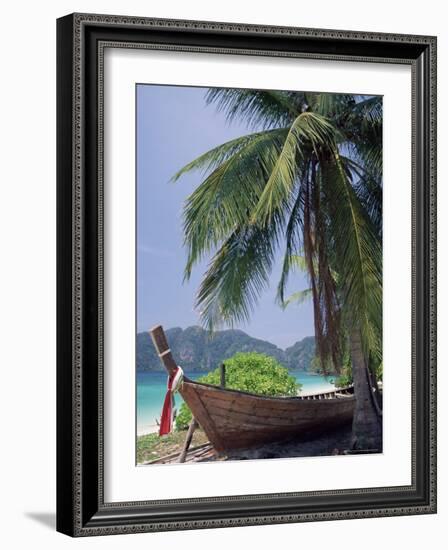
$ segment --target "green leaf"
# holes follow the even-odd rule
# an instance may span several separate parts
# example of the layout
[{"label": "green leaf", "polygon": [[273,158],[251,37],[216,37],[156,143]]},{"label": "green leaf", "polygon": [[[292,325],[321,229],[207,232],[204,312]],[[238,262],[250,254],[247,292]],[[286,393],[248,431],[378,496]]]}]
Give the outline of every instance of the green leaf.
[{"label": "green leaf", "polygon": [[286,309],[290,304],[294,304],[299,305],[312,298],[312,289],[308,288],[300,291],[295,292],[292,294],[281,304],[283,309]]},{"label": "green leaf", "polygon": [[[236,227],[249,223],[250,216],[257,203],[265,185],[266,177],[276,163],[287,129],[277,129],[251,135],[248,139],[239,141],[237,149],[225,146],[226,153],[212,153],[213,158],[228,154],[229,156],[214,169],[187,199],[184,209],[184,231],[185,241],[188,251],[188,257],[185,274],[188,279],[193,265],[205,255],[213,251],[232,234]],[[188,169],[194,169],[194,163],[191,163]],[[199,164],[210,161],[209,160],[200,160]]]},{"label": "green leaf", "polygon": [[253,221],[261,225],[266,225],[275,213],[282,208],[286,208],[290,200],[299,172],[308,159],[309,155],[319,147],[333,147],[335,142],[338,132],[325,117],[309,112],[304,112],[295,119],[284,142],[282,150],[267,182],[253,215]]}]

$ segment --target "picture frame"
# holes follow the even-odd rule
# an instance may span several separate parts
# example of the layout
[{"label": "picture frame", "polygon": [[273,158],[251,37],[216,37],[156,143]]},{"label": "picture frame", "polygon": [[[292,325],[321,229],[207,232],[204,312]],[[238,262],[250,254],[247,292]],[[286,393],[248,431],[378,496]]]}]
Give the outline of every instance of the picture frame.
[{"label": "picture frame", "polygon": [[[425,36],[174,20],[90,14],[72,14],[57,20],[57,294],[57,530],[71,536],[84,536],[344,519],[436,513],[436,37]],[[149,489],[147,500],[107,502],[104,497],[104,256],[104,184],[103,180],[104,128],[104,50],[108,47],[136,50],[144,47],[162,50],[244,55],[350,62],[406,65],[411,67],[412,81],[412,159],[412,297],[412,355],[410,359],[412,375],[411,404],[412,408],[411,485],[296,492],[281,492],[173,499],[152,499]]]}]

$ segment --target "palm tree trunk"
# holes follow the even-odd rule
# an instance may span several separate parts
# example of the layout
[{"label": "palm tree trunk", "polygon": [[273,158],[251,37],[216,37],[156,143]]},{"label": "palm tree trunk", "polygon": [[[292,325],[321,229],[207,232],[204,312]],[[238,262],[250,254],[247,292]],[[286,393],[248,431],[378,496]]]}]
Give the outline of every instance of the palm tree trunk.
[{"label": "palm tree trunk", "polygon": [[382,419],[376,410],[373,401],[368,378],[369,374],[361,342],[361,332],[357,329],[351,329],[349,338],[353,380],[356,403],[353,421],[352,436],[352,448],[358,450],[365,450],[369,449],[382,450]]}]

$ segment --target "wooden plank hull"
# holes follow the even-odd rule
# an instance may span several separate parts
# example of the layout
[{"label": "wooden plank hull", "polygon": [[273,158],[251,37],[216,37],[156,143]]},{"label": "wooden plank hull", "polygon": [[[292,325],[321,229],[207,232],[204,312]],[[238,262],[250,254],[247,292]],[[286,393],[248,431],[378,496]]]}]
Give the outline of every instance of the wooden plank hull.
[{"label": "wooden plank hull", "polygon": [[344,395],[337,392],[329,392],[311,397],[278,398],[266,397],[194,382],[186,379],[183,383],[180,393],[217,451],[223,452],[257,446],[272,442],[303,436],[347,423],[352,421],[355,402],[354,395]]}]

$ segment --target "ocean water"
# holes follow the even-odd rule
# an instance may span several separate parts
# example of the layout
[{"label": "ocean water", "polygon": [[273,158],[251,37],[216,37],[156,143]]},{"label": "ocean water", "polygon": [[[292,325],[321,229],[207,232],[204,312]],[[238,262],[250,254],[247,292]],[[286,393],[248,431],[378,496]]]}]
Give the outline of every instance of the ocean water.
[{"label": "ocean water", "polygon": [[[141,434],[156,431],[156,419],[160,418],[167,387],[167,375],[163,372],[137,372],[137,435]],[[326,377],[299,371],[290,371],[290,374],[295,377],[298,382],[302,384],[301,394],[322,392],[334,389],[335,376]],[[180,395],[176,393],[175,398],[175,406],[178,410],[183,401]],[[193,380],[197,379],[203,373],[188,373],[187,371],[186,375]]]}]

